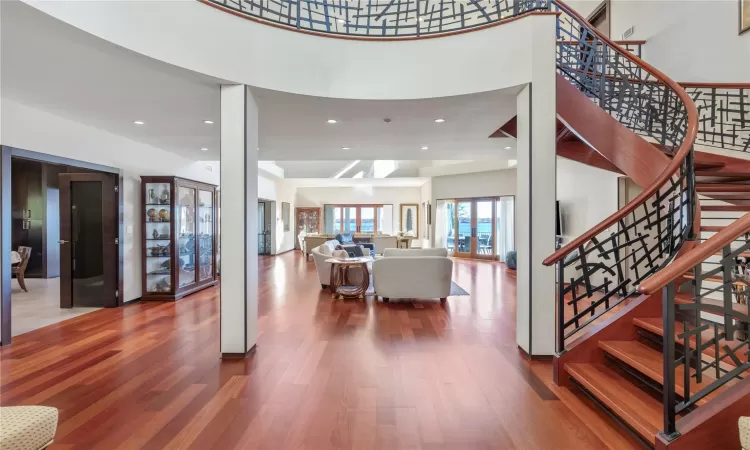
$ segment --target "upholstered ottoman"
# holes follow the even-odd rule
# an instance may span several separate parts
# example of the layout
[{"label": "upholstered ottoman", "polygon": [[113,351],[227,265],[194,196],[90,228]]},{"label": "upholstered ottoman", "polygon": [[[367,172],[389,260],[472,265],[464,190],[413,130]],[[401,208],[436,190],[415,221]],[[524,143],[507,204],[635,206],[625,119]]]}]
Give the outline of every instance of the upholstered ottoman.
[{"label": "upholstered ottoman", "polygon": [[15,406],[13,407],[0,407],[0,450],[36,450],[43,449],[52,443],[56,431],[58,420],[58,412],[56,408],[41,406]]},{"label": "upholstered ottoman", "polygon": [[739,420],[739,430],[741,446],[743,450],[750,450],[750,417],[741,417]]}]

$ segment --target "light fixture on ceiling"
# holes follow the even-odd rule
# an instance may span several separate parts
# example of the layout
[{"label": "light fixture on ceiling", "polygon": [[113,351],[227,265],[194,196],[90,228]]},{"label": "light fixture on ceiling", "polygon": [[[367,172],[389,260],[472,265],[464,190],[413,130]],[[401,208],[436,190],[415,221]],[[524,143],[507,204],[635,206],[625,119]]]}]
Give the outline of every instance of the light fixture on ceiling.
[{"label": "light fixture on ceiling", "polygon": [[206,151],[210,150],[209,149],[204,147],[205,148],[201,148],[200,150],[205,152]]},{"label": "light fixture on ceiling", "polygon": [[338,123],[336,119],[329,119],[328,118],[327,123],[332,124]]},{"label": "light fixture on ceiling", "polygon": [[350,147],[342,147],[342,150],[350,150]]},{"label": "light fixture on ceiling", "polygon": [[133,123],[136,125],[143,125],[146,123],[143,121],[139,120],[135,120]]},{"label": "light fixture on ceiling", "polygon": [[337,179],[344,175],[344,174],[350,170],[355,166],[360,163],[360,160],[356,160],[351,163],[346,166],[346,167],[336,174],[333,178]]},{"label": "light fixture on ceiling", "polygon": [[435,123],[444,123],[446,119],[440,118],[434,120]]},{"label": "light fixture on ceiling", "polygon": [[507,146],[503,149],[508,150],[512,149],[512,148],[511,146]]},{"label": "light fixture on ceiling", "polygon": [[213,124],[215,123],[211,120],[204,120],[203,122],[206,124]]},{"label": "light fixture on ceiling", "polygon": [[422,146],[421,149],[423,151],[428,150],[428,146]]}]

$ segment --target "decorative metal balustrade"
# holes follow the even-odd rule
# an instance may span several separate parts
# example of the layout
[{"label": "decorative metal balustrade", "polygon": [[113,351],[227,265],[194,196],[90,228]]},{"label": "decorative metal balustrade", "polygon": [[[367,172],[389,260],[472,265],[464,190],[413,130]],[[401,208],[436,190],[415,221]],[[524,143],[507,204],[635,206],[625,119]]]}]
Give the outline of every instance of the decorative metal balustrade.
[{"label": "decorative metal balustrade", "polygon": [[[742,254],[750,250],[750,234],[746,232],[722,248],[720,256],[714,261],[704,260],[692,268],[692,280],[683,291],[678,293],[680,287],[674,279],[663,288],[663,327],[664,375],[663,390],[665,412],[664,433],[667,439],[673,439],[678,436],[676,425],[676,417],[687,412],[717,391],[746,377],[750,366],[750,343],[748,301],[750,285],[750,265]],[[682,390],[676,389],[678,371],[682,372]],[[710,239],[701,246],[712,246]],[[732,242],[741,244],[732,249]],[[709,266],[709,270],[703,271],[704,264]]]},{"label": "decorative metal balustrade", "polygon": [[690,83],[684,85],[686,92],[690,95],[697,107],[700,117],[699,121],[700,127],[696,142],[697,144],[737,151],[750,152],[750,84],[742,85],[726,85]]},{"label": "decorative metal balustrade", "polygon": [[668,169],[669,173],[631,202],[609,223],[602,223],[589,234],[573,241],[546,260],[545,264],[557,264],[558,291],[557,320],[557,352],[562,353],[573,338],[585,327],[626,299],[638,295],[637,285],[671,262],[692,231],[695,206],[692,136],[688,137],[688,111],[685,102],[689,100],[676,84],[669,85],[662,74],[650,70],[635,56],[627,50],[600,37],[588,23],[559,2],[552,1],[552,10],[560,13],[557,20],[557,71],[600,107],[626,127],[661,145],[674,159]]},{"label": "decorative metal balustrade", "polygon": [[549,0],[208,0],[211,2],[252,17],[297,29],[338,35],[382,37],[399,37],[418,36],[451,32],[489,24],[532,11],[549,9]]}]

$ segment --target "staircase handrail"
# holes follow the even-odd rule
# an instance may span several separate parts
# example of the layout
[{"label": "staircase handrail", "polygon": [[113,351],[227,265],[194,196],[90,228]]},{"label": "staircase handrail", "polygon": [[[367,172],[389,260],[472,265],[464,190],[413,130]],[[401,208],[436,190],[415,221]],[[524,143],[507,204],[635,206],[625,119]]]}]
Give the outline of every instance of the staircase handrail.
[{"label": "staircase handrail", "polygon": [[613,41],[599,32],[580,15],[560,0],[552,0],[552,4],[556,5],[567,14],[590,27],[587,31],[591,33],[625,58],[631,61],[671,89],[680,99],[685,107],[688,118],[685,137],[670,163],[658,178],[640,194],[622,208],[580,236],[563,246],[543,261],[543,265],[550,266],[560,261],[591,239],[615,225],[656,193],[679,169],[685,159],[691,151],[698,131],[698,111],[691,98],[679,84],[640,58],[623,49]]},{"label": "staircase handrail", "polygon": [[669,284],[693,269],[697,265],[719,252],[725,247],[744,235],[750,232],[750,214],[746,214],[738,219],[686,253],[678,258],[665,268],[650,277],[639,286],[639,291],[643,294],[654,294]]}]

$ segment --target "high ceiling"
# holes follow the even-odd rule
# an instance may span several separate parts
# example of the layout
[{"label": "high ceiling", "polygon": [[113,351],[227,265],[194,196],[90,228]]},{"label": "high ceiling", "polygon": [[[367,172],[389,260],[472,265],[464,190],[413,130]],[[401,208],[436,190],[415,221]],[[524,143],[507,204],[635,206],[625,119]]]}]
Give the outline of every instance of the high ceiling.
[{"label": "high ceiling", "polygon": [[[515,153],[506,151],[505,146],[515,147],[515,139],[487,139],[490,135],[515,114],[517,88],[469,95],[441,98],[398,101],[367,101],[311,97],[258,89],[254,91],[259,105],[260,125],[260,158],[266,160],[389,160],[470,160],[514,158]],[[338,120],[335,124],[326,123],[328,119]],[[445,123],[435,123],[435,119],[445,119]],[[390,123],[385,123],[383,119],[390,119]]]},{"label": "high ceiling", "polygon": [[[52,18],[20,2],[0,2],[2,9],[0,29],[2,82],[2,96],[39,109],[196,160],[219,160],[219,86],[222,81],[156,61],[106,42]],[[365,170],[375,160],[406,160],[392,176],[414,176],[425,160],[477,160],[514,158],[513,139],[488,139],[489,135],[515,114],[515,96],[518,90],[514,89],[454,97],[404,101],[367,101],[320,98],[255,89],[260,119],[260,159],[274,161],[298,177],[331,176],[356,159],[362,161],[358,170]],[[337,124],[327,124],[327,119],[337,119]],[[145,121],[145,125],[134,125],[135,120]],[[214,121],[213,125],[203,124],[204,119]],[[434,123],[437,118],[445,119],[445,123]]]}]

